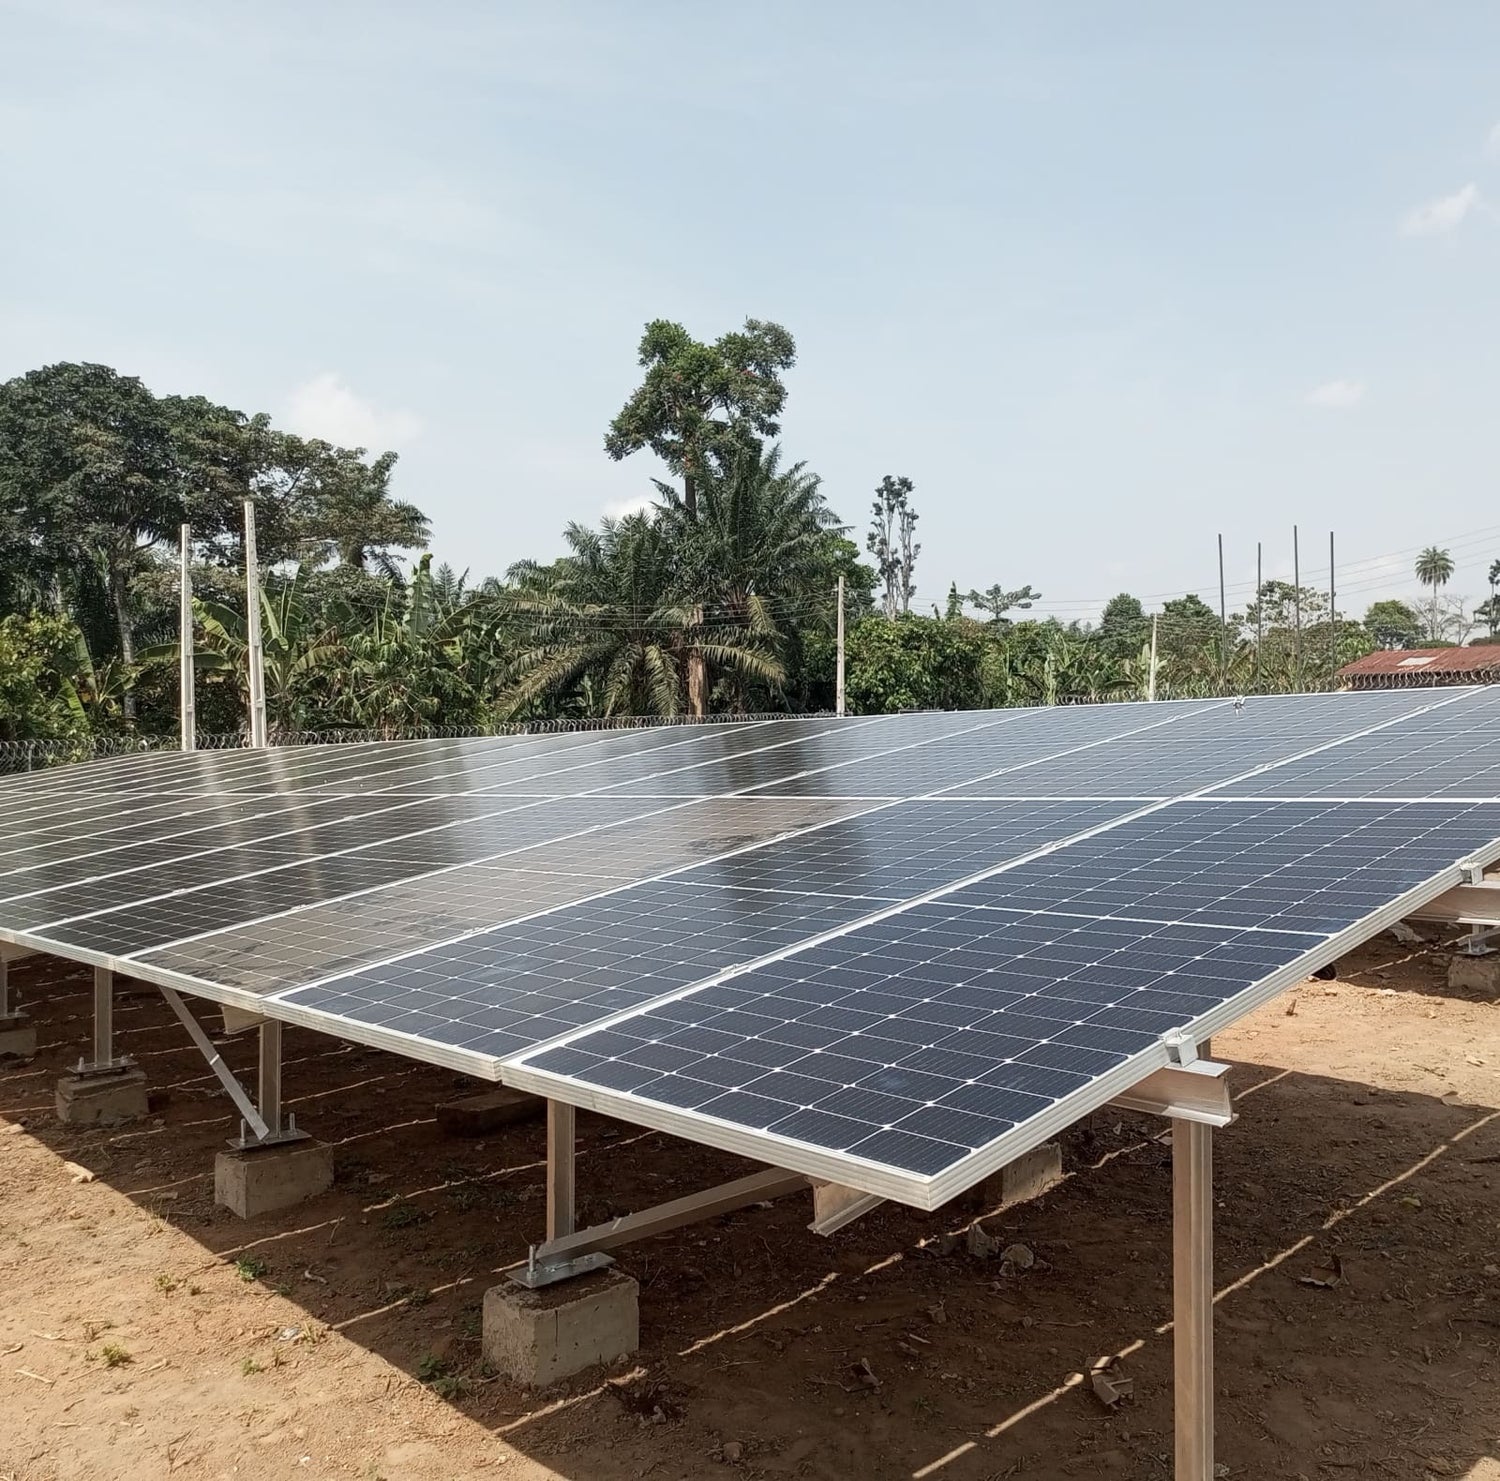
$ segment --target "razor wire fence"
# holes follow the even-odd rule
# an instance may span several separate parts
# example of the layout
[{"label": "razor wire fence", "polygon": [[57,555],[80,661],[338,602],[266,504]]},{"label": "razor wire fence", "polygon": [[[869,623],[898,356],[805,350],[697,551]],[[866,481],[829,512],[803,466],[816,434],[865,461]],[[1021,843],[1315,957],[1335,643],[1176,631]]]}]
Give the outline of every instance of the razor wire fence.
[{"label": "razor wire fence", "polygon": [[[416,740],[473,739],[628,730],[674,726],[686,727],[717,726],[793,718],[819,718],[825,711],[790,717],[785,711],[688,717],[631,716],[557,719],[509,722],[483,727],[427,727],[395,726],[317,730],[270,730],[267,743],[273,747],[343,745]],[[87,734],[70,737],[0,741],[0,777],[107,758],[181,749],[179,736],[130,734]],[[248,732],[198,733],[195,751],[225,751],[251,748]]]}]

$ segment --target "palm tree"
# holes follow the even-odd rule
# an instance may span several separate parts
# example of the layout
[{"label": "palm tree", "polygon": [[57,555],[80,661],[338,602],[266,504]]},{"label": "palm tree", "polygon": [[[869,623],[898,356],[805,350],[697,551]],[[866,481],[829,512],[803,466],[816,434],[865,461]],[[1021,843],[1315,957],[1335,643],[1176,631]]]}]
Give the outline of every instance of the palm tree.
[{"label": "palm tree", "polygon": [[[819,479],[800,462],[783,469],[779,445],[764,452],[744,449],[722,468],[698,479],[696,517],[690,516],[682,495],[674,486],[657,482],[661,502],[660,523],[676,547],[676,584],[680,597],[705,625],[726,624],[776,649],[791,632],[808,630],[831,617],[829,562],[830,541],[839,527],[822,494]],[[689,657],[689,708],[693,714],[704,714],[712,677],[710,663],[694,665]],[[702,694],[695,694],[695,674],[701,673]]]},{"label": "palm tree", "polygon": [[391,496],[390,481],[398,455],[388,451],[367,465],[357,450],[330,449],[310,522],[310,534],[324,559],[336,559],[340,564],[360,570],[373,569],[390,580],[399,578],[399,564],[393,551],[426,547],[430,532],[430,521],[416,506]]},{"label": "palm tree", "polygon": [[1488,571],[1488,579],[1490,594],[1486,612],[1486,618],[1489,636],[1493,638],[1500,634],[1500,595],[1497,595],[1497,588],[1500,588],[1500,559],[1493,561]]},{"label": "palm tree", "polygon": [[1438,615],[1438,589],[1447,583],[1454,573],[1455,565],[1449,551],[1435,547],[1428,547],[1421,552],[1415,564],[1415,574],[1420,583],[1432,588],[1429,629],[1431,638],[1435,639],[1439,636]]},{"label": "palm tree", "polygon": [[[324,631],[315,623],[294,582],[274,592],[261,590],[262,653],[268,718],[272,729],[287,730],[307,729],[315,715],[316,692],[325,675],[338,670],[345,654],[337,616]],[[237,689],[245,716],[249,714],[249,641],[244,613],[217,603],[194,600],[198,631],[196,667],[213,681],[230,683]],[[145,662],[177,663],[180,648],[176,640],[150,648],[141,656]]]},{"label": "palm tree", "polygon": [[586,682],[593,685],[602,714],[651,714],[670,719],[682,713],[689,654],[694,653],[728,673],[779,685],[785,676],[765,633],[732,618],[708,620],[700,604],[682,600],[677,544],[666,522],[638,513],[618,520],[605,519],[598,531],[574,523],[564,532],[571,553],[548,567],[527,561],[511,569],[512,586],[494,600],[499,613],[517,629],[519,649],[509,668],[509,687],[500,699],[504,711],[513,717],[547,696],[565,699]]}]

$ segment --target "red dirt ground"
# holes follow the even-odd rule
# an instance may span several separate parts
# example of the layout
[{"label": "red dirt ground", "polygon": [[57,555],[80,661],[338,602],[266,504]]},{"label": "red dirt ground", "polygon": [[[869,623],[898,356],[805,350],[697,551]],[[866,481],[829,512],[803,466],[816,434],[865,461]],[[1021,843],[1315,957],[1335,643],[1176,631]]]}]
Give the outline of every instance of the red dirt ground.
[{"label": "red dirt ground", "polygon": [[[1090,1477],[1167,1478],[1171,1471],[1169,1150],[1146,1117],[1103,1112],[1065,1137],[1066,1182],[1042,1199],[985,1220],[1002,1243],[1026,1243],[1037,1263],[1021,1273],[937,1245],[973,1211],[923,1215],[887,1205],[828,1241],[807,1232],[808,1200],[794,1197],[625,1250],[620,1264],[641,1280],[642,1349],[636,1359],[532,1395],[484,1372],[477,1339],[481,1294],[541,1228],[543,1129],[532,1123],[472,1143],[439,1134],[432,1107],[462,1084],[447,1073],[314,1035],[287,1032],[285,1082],[289,1109],[337,1151],[336,1189],[294,1212],[244,1223],[212,1203],[212,1156],[233,1130],[230,1104],[154,990],[123,984],[116,1026],[154,1088],[151,1119],[122,1128],[74,1132],[55,1123],[51,1084],[88,1038],[88,977],[53,961],[11,972],[41,1030],[38,1058],[0,1071],[0,1481],[323,1477],[607,1481],[728,1476],[940,1481]],[[1500,1478],[1500,1198],[1500,1007],[1445,987],[1444,955],[1384,941],[1345,963],[1341,982],[1305,984],[1215,1042],[1233,1062],[1242,1118],[1217,1138],[1219,1460],[1229,1478]],[[589,1223],[744,1171],[736,1159],[597,1118],[580,1117],[580,1215]],[[1119,1352],[1134,1395],[1109,1412],[1081,1378],[1098,1359]],[[225,1041],[230,1064],[249,1071],[254,1042]],[[865,1361],[879,1388],[855,1378]]]}]

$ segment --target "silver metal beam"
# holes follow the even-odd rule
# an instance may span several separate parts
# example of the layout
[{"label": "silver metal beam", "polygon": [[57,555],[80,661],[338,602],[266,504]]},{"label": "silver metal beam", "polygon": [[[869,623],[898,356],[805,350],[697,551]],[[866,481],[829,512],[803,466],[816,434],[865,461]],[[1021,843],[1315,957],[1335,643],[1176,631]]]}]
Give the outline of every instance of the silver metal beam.
[{"label": "silver metal beam", "polygon": [[811,1231],[826,1237],[848,1225],[886,1201],[882,1197],[840,1184],[813,1181],[814,1218],[808,1227]]},{"label": "silver metal beam", "polygon": [[282,1025],[280,1021],[268,1019],[260,1025],[257,1108],[262,1122],[266,1128],[264,1135],[274,1135],[282,1131],[281,1099]]},{"label": "silver metal beam", "polygon": [[1214,1481],[1213,1312],[1214,1295],[1212,1233],[1212,1125],[1174,1117],[1172,1124],[1173,1166],[1173,1255],[1175,1422],[1175,1481]]},{"label": "silver metal beam", "polygon": [[272,1131],[232,1072],[225,1063],[201,1026],[175,990],[162,985],[159,990],[187,1031],[259,1142],[272,1136]]},{"label": "silver metal beam", "polygon": [[1229,1065],[1206,1060],[1194,1060],[1188,1064],[1169,1066],[1156,1070],[1113,1099],[1109,1105],[1214,1126],[1227,1125],[1235,1118],[1226,1078],[1230,1069]]},{"label": "silver metal beam", "polygon": [[93,1014],[91,1055],[80,1055],[72,1073],[79,1076],[99,1076],[119,1073],[133,1067],[133,1062],[126,1056],[115,1056],[113,1042],[113,1000],[114,974],[112,970],[96,966],[94,972],[93,997]]},{"label": "silver metal beam", "polygon": [[573,1264],[588,1256],[806,1189],[809,1181],[805,1176],[776,1169],[769,1170],[673,1200],[590,1228],[551,1239],[532,1250],[529,1266],[521,1266],[508,1273],[520,1283],[535,1286],[549,1283],[547,1272],[556,1268],[564,1277],[579,1272]]},{"label": "silver metal beam", "polygon": [[575,1232],[575,1109],[572,1105],[549,1099],[547,1105],[547,1189],[546,1232],[549,1245]]},{"label": "silver metal beam", "polygon": [[94,975],[93,1002],[93,1068],[108,1068],[114,1064],[113,1047],[113,996],[114,974],[108,969],[96,967]]},{"label": "silver metal beam", "polygon": [[1411,912],[1411,918],[1484,926],[1500,926],[1500,879],[1481,879],[1455,886]]}]

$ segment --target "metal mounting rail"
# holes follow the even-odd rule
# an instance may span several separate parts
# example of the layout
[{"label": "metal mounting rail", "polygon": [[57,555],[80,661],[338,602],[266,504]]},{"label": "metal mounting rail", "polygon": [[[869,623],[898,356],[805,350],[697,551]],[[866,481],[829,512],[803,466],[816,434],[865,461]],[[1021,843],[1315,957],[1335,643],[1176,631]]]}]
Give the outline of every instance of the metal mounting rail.
[{"label": "metal mounting rail", "polygon": [[614,1219],[610,1222],[548,1240],[532,1248],[527,1262],[506,1272],[514,1283],[534,1289],[601,1267],[609,1260],[592,1259],[620,1246],[806,1189],[809,1185],[806,1176],[777,1169],[771,1169]]}]

